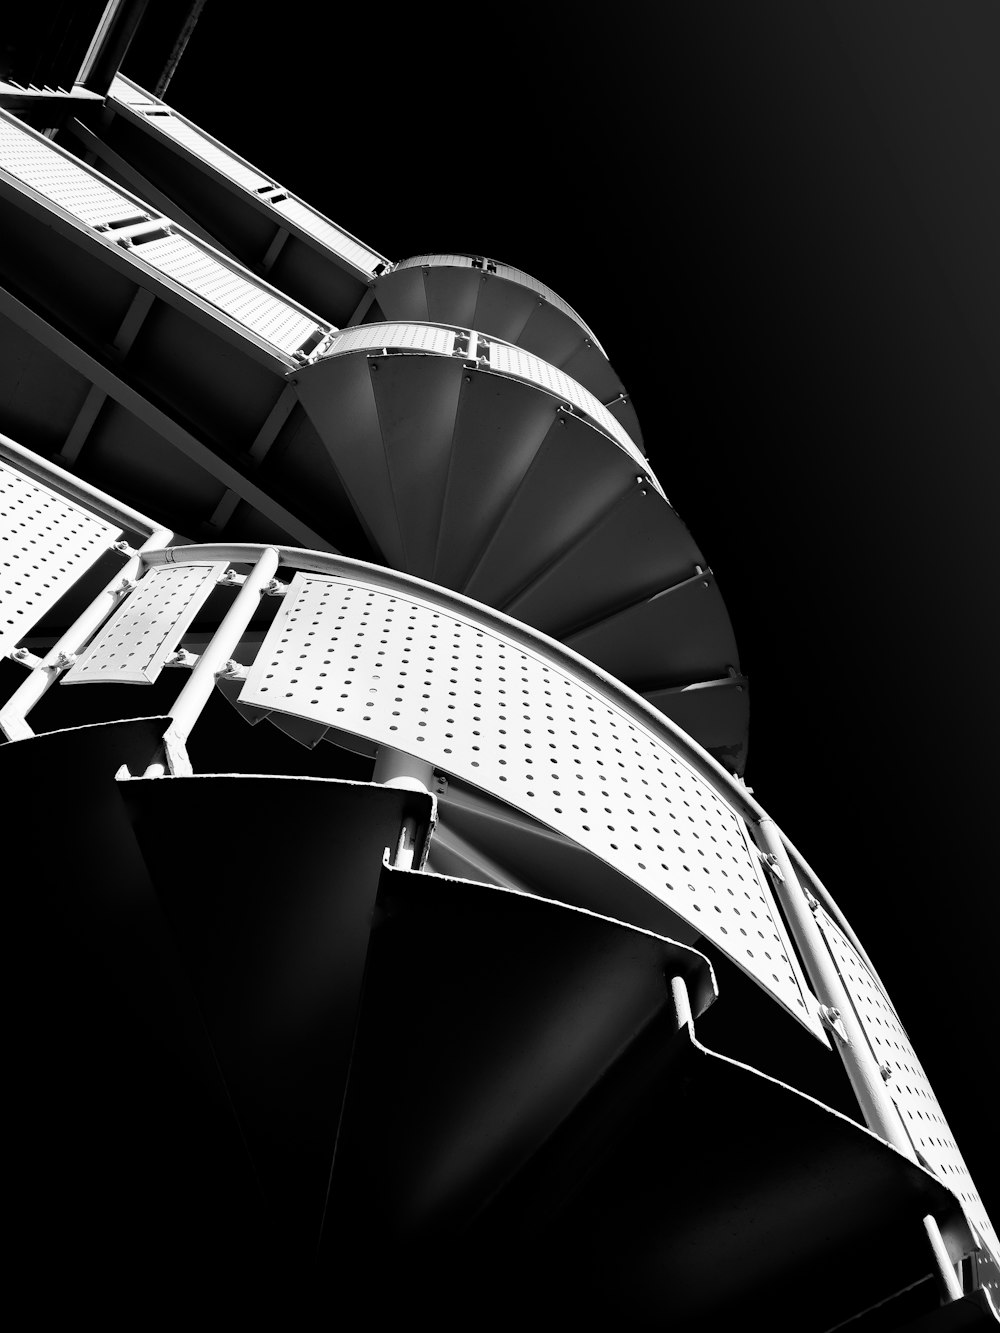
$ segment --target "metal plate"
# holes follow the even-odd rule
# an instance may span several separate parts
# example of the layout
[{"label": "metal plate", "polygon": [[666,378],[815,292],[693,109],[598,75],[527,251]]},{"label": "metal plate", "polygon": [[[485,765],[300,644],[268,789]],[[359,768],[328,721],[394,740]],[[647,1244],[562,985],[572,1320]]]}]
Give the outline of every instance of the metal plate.
[{"label": "metal plate", "polygon": [[291,223],[361,271],[371,274],[381,264],[385,262],[384,258],[364,245],[298,198],[288,194],[286,198],[276,200],[273,204],[274,211],[281,219]]},{"label": "metal plate", "polygon": [[[643,475],[649,475],[647,461],[620,422],[586,389],[563,372],[520,348],[494,342],[490,345],[489,368],[497,372],[528,380],[568,403],[592,420],[631,456]],[[650,477],[656,489],[662,491],[656,478]]]},{"label": "metal plate", "polygon": [[327,333],[329,326],[318,322],[250,275],[222,262],[194,240],[182,235],[173,234],[154,239],[133,247],[130,253],[225,313],[244,327],[287,355],[295,353],[318,334]]},{"label": "metal plate", "polygon": [[120,529],[100,519],[0,461],[0,656],[6,655],[76,581],[100,558],[120,535]]},{"label": "metal plate", "polygon": [[351,328],[339,333],[323,354],[323,358],[364,350],[387,348],[452,356],[456,331],[434,325],[393,322],[367,325]]},{"label": "metal plate", "polygon": [[994,1260],[1000,1259],[1000,1243],[928,1079],[889,997],[828,913],[820,907],[816,917],[855,1008],[860,1024],[880,1065],[888,1070],[887,1086],[915,1146],[930,1169],[956,1194]]},{"label": "metal plate", "polygon": [[136,205],[134,201],[119,193],[97,175],[39,135],[26,129],[3,112],[0,116],[0,166],[21,182],[86,225],[96,227],[129,220],[139,221],[150,216],[149,212]]},{"label": "metal plate", "polygon": [[92,683],[122,683],[151,684],[157,679],[167,659],[179,646],[182,636],[213,589],[226,566],[224,562],[200,565],[154,567],[143,577],[62,680],[63,684]]},{"label": "metal plate", "polygon": [[392,595],[363,583],[297,573],[251,669],[240,701],[325,723],[426,759],[540,820],[613,866],[709,938],[809,1028],[815,1024],[802,976],[785,947],[770,894],[737,814],[664,742],[558,665],[408,594]]},{"label": "metal plate", "polygon": [[254,193],[273,184],[271,180],[243,162],[236,156],[191,124],[163,108],[143,108],[146,120],[153,130],[175,141],[242,188]]},{"label": "metal plate", "polygon": [[[593,333],[571,306],[548,287],[524,271],[509,265],[484,259],[484,264],[489,263],[493,265],[488,271],[484,266],[483,271],[525,287],[568,316],[596,343]],[[438,253],[413,256],[393,264],[393,271],[406,268],[421,267],[473,267],[473,256],[453,253]]]}]

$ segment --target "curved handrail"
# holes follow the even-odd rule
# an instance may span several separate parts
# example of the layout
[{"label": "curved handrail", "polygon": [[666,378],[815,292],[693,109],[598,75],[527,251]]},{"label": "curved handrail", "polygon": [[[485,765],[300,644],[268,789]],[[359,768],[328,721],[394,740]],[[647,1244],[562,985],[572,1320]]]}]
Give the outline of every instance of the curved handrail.
[{"label": "curved handrail", "polygon": [[[234,564],[254,565],[268,548],[278,551],[278,567],[345,578],[362,578],[391,592],[404,588],[447,611],[454,612],[488,630],[498,632],[518,646],[558,662],[585,685],[601,694],[634,720],[649,729],[702,777],[737,813],[755,823],[771,818],[742,782],[727,771],[706,749],[648,702],[590,660],[518,620],[452,590],[399,571],[329,553],[266,544],[220,543],[167,548],[144,552],[143,559],[149,565],[186,564],[227,561]],[[793,855],[799,855],[782,832],[782,839]]]},{"label": "curved handrail", "polygon": [[570,304],[549,287],[517,267],[481,256],[457,252],[447,253],[429,253],[409,257],[392,265],[380,277],[385,278],[394,271],[418,267],[463,267],[479,271],[480,265],[484,275],[508,280],[533,291],[573,320],[607,359],[605,350],[590,328]]},{"label": "curved handrail", "polygon": [[308,358],[302,370],[336,357],[381,348],[409,354],[465,358],[480,370],[529,383],[561,402],[596,426],[626,453],[660,494],[664,495],[661,485],[652,473],[648,460],[624,426],[592,392],[565,372],[522,348],[496,336],[456,325],[429,321],[392,320],[351,326],[330,333]]}]

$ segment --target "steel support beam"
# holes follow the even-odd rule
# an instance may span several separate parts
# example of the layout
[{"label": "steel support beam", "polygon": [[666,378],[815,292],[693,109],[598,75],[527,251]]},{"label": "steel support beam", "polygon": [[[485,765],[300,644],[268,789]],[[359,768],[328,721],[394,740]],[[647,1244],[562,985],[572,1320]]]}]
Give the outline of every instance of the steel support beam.
[{"label": "steel support beam", "polygon": [[217,455],[206,445],[128,384],[115,370],[88,352],[7,291],[0,289],[0,311],[35,339],[142,421],[170,444],[303,545],[316,550],[331,551],[335,549],[326,539]]}]

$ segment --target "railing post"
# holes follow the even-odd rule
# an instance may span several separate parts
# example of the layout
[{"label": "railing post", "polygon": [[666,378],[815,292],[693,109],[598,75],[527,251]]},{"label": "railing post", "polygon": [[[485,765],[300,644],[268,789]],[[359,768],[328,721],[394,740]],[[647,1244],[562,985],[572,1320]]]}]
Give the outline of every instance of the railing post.
[{"label": "railing post", "polygon": [[[757,821],[760,835],[775,874],[775,889],[810,983],[821,1004],[825,1024],[834,1035],[834,1044],[843,1062],[867,1126],[913,1162],[921,1165],[900,1113],[887,1090],[880,1067],[858,1019],[854,1006],[794,869],[778,827],[768,816]],[[937,1282],[944,1304],[961,1298],[962,1292],[935,1219],[929,1215],[922,1220],[932,1254]]]},{"label": "railing post", "polygon": [[63,634],[46,654],[40,666],[36,667],[22,682],[0,711],[0,728],[9,740],[27,739],[35,734],[26,721],[27,715],[56,681],[65,668],[63,658],[78,654],[122,600],[125,588],[138,580],[142,572],[143,552],[164,547],[174,536],[169,529],[157,529],[126,562],[115,576]]},{"label": "railing post", "polygon": [[170,722],[164,735],[162,745],[145,771],[144,777],[160,777],[167,773],[189,775],[192,770],[186,754],[186,741],[214,688],[217,676],[225,670],[259,603],[260,598],[277,571],[280,561],[279,552],[272,546],[263,550],[217,630],[205,647],[170,712]]}]

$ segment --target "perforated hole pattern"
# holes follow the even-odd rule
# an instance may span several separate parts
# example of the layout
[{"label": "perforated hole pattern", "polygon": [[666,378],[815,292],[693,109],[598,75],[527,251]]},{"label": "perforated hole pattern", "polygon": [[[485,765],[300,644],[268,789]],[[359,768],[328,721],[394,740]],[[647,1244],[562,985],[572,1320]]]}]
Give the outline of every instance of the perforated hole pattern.
[{"label": "perforated hole pattern", "polygon": [[0,116],[0,165],[13,176],[88,226],[94,227],[132,216],[141,216],[135,203],[118,193],[81,165],[57,150],[53,145]]},{"label": "perforated hole pattern", "polygon": [[167,658],[177,647],[183,634],[213,589],[225,564],[154,567],[141,579],[63,679],[64,684],[103,682],[126,683],[151,683],[156,680]]},{"label": "perforated hole pattern", "polygon": [[221,310],[265,341],[288,355],[297,350],[318,332],[326,332],[327,328],[284,301],[274,292],[222,263],[186,236],[172,235],[164,238],[152,240],[136,248],[132,253]]},{"label": "perforated hole pattern", "polygon": [[0,463],[0,653],[6,655],[121,534],[119,529],[94,516],[35,481]]},{"label": "perforated hole pattern", "polygon": [[150,107],[145,112],[147,120],[154,129],[181,144],[233,182],[252,192],[271,184],[270,180],[242,162],[191,124],[174,115],[149,114]]},{"label": "perforated hole pattern", "polygon": [[380,323],[349,328],[338,335],[326,355],[334,355],[383,347],[450,356],[454,348],[455,334],[452,330],[431,325],[400,323]]},{"label": "perforated hole pattern", "polygon": [[301,229],[362,271],[372,273],[378,265],[385,262],[384,258],[363,245],[355,238],[331,222],[301,200],[292,195],[275,203],[274,210],[284,218],[298,225]]},{"label": "perforated hole pattern", "polygon": [[961,1200],[969,1217],[996,1258],[1000,1253],[996,1234],[927,1077],[894,1008],[883,989],[830,916],[820,908],[818,921],[878,1063],[889,1068],[888,1086],[914,1144],[933,1171]]},{"label": "perforated hole pattern", "polygon": [[659,738],[559,666],[527,652],[496,634],[406,594],[394,595],[357,583],[297,573],[252,666],[241,701],[319,721],[426,759],[545,823],[627,875],[719,946],[805,1024],[812,1025],[800,977],[775,923],[776,912],[737,814]]}]

